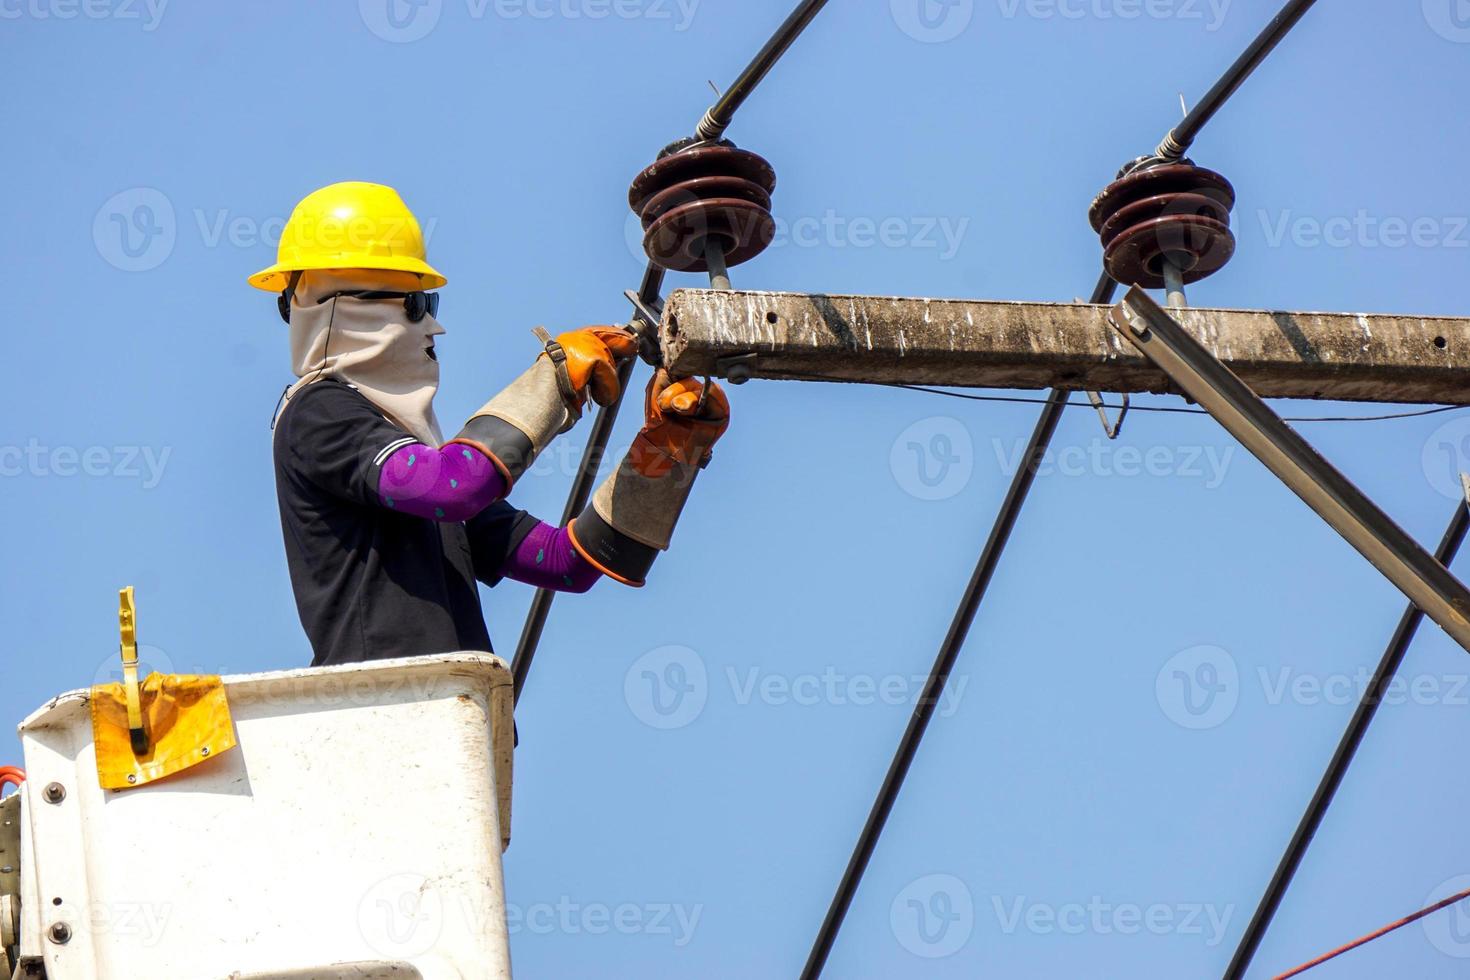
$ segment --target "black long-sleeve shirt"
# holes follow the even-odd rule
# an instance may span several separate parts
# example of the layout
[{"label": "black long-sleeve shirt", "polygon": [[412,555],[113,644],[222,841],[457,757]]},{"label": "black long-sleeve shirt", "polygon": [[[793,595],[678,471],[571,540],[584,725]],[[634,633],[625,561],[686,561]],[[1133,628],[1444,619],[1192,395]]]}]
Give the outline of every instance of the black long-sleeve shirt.
[{"label": "black long-sleeve shirt", "polygon": [[492,651],[475,581],[496,585],[503,564],[538,521],[501,500],[465,523],[431,521],[387,509],[379,501],[377,481],[391,445],[401,445],[406,434],[349,384],[324,379],[297,392],[277,421],[273,452],[287,563],[300,618],[314,651],[313,666],[462,650]]}]

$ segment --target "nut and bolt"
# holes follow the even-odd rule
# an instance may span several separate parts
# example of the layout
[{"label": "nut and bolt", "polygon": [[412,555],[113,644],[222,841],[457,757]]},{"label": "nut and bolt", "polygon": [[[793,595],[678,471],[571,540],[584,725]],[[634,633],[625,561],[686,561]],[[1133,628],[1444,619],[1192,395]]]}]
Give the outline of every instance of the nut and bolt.
[{"label": "nut and bolt", "polygon": [[60,783],[52,782],[45,787],[43,791],[43,797],[47,803],[58,804],[65,800],[66,790]]},{"label": "nut and bolt", "polygon": [[72,937],[72,929],[66,922],[57,922],[50,927],[48,935],[51,941],[59,945],[68,943]]}]

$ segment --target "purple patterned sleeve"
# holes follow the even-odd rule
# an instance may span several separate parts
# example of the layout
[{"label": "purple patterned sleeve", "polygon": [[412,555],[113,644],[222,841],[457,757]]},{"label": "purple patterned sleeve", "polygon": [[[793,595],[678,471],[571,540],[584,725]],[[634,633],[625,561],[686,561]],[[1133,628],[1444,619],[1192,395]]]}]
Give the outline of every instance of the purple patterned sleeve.
[{"label": "purple patterned sleeve", "polygon": [[584,559],[571,544],[567,529],[540,522],[522,542],[500,571],[504,576],[529,585],[561,592],[586,593],[603,574]]},{"label": "purple patterned sleeve", "polygon": [[378,487],[379,498],[385,507],[426,519],[447,522],[466,521],[505,495],[508,489],[504,477],[489,459],[476,449],[460,444],[450,444],[441,450],[416,442],[403,446],[392,453],[381,466]]}]

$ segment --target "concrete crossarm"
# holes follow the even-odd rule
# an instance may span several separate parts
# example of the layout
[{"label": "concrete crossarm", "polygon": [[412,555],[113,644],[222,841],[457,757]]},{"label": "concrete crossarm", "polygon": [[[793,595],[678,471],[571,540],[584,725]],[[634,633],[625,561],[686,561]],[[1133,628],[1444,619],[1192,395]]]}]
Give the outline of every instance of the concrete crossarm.
[{"label": "concrete crossarm", "polygon": [[[1013,389],[1068,388],[1120,392],[1168,392],[1168,379],[1120,339],[1107,323],[1107,305],[982,301],[680,289],[667,302],[660,331],[664,365],[676,374],[727,377],[748,368],[756,378],[818,378],[844,381]],[[1470,403],[1470,319],[1369,314],[1275,312],[1195,308],[1176,312],[1177,319],[1260,396],[1393,403]]]}]

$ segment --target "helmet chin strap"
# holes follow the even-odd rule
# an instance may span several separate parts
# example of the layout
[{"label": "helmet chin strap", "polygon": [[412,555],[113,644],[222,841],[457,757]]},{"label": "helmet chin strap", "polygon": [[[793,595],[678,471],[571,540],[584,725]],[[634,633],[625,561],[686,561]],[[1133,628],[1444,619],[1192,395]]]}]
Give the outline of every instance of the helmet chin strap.
[{"label": "helmet chin strap", "polygon": [[286,287],[278,297],[278,310],[283,321],[288,324],[290,323],[290,315],[291,303],[298,285],[303,274],[301,270],[291,272]]},{"label": "helmet chin strap", "polygon": [[[290,325],[290,305],[303,272],[297,271],[292,273],[287,287],[278,299],[284,320]],[[332,310],[329,318],[321,365],[310,381],[318,380],[325,369],[330,353],[331,332],[335,321],[336,297],[332,298]],[[269,430],[274,432],[282,407],[294,385],[286,385],[273,410]]]}]

